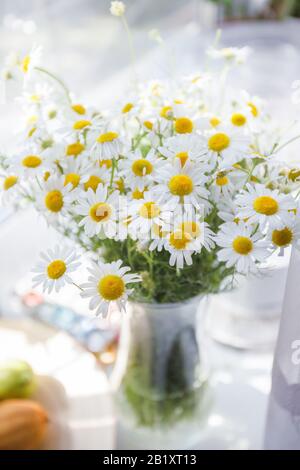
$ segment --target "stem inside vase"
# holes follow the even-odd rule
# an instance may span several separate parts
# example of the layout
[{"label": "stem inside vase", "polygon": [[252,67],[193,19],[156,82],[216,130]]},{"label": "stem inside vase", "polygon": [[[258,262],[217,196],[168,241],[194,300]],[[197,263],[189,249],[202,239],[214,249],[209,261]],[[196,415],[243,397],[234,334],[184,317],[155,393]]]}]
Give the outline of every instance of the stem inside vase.
[{"label": "stem inside vase", "polygon": [[185,419],[189,419],[197,414],[198,419],[207,412],[204,405],[208,387],[207,371],[205,366],[198,334],[198,312],[199,299],[194,299],[190,301],[176,304],[131,304],[131,313],[129,329],[129,347],[127,364],[118,395],[121,406],[121,412],[134,420],[136,425],[147,427],[163,427],[172,425]]}]

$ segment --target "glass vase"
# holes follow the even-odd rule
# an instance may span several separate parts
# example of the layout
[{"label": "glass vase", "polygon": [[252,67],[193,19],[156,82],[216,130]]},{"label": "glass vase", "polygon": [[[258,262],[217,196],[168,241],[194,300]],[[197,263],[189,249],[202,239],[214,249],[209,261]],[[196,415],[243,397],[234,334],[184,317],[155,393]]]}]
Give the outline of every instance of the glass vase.
[{"label": "glass vase", "polygon": [[206,420],[210,410],[211,397],[208,380],[208,369],[203,350],[203,338],[201,332],[202,318],[206,303],[206,298],[194,298],[185,302],[170,304],[129,303],[128,314],[125,318],[121,337],[119,355],[115,372],[115,392],[120,433],[121,447],[126,448],[158,449],[189,448],[197,443],[200,434],[205,430]]}]

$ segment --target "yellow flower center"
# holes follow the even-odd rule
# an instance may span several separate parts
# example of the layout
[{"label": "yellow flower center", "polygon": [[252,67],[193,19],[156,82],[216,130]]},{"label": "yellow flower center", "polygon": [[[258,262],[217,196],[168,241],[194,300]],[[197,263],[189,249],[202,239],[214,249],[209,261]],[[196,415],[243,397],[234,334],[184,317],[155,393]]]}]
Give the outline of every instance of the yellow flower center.
[{"label": "yellow flower center", "polygon": [[133,199],[138,200],[142,199],[144,198],[144,194],[145,190],[141,191],[137,188],[133,190],[132,195]]},{"label": "yellow flower center", "polygon": [[152,202],[147,202],[143,204],[139,210],[139,215],[144,218],[149,219],[151,219],[157,217],[160,213],[160,209],[156,203]]},{"label": "yellow flower center", "polygon": [[41,96],[37,94],[33,94],[30,96],[30,100],[34,103],[39,103],[41,100]]},{"label": "yellow flower center", "polygon": [[80,175],[79,175],[75,173],[70,173],[65,176],[65,180],[64,184],[65,186],[70,183],[72,184],[73,188],[79,187],[78,186],[80,182]]},{"label": "yellow flower center", "polygon": [[73,129],[76,130],[81,130],[91,125],[91,121],[87,120],[78,120],[80,121],[76,121],[73,125]]},{"label": "yellow flower center", "polygon": [[50,175],[51,175],[49,171],[47,171],[45,172],[43,177],[44,181],[47,181],[49,179]]},{"label": "yellow flower center", "polygon": [[78,142],[77,142],[70,144],[67,146],[66,153],[67,156],[77,156],[83,151],[85,147],[82,143]]},{"label": "yellow flower center", "polygon": [[216,184],[219,186],[224,186],[228,184],[229,182],[229,180],[225,173],[221,172],[217,175],[216,180]]},{"label": "yellow flower center", "polygon": [[119,178],[116,182],[116,186],[119,191],[124,194],[125,192],[125,184],[123,179],[121,178]]},{"label": "yellow flower center", "polygon": [[232,115],[231,120],[232,124],[235,126],[236,126],[240,127],[245,125],[247,121],[246,117],[242,114],[240,113],[236,113]]},{"label": "yellow flower center", "polygon": [[232,246],[235,252],[241,255],[247,255],[252,251],[253,247],[253,243],[251,239],[247,237],[243,236],[239,236],[234,239]]},{"label": "yellow flower center", "polygon": [[285,229],[279,230],[274,230],[272,234],[272,239],[273,243],[279,247],[283,247],[288,245],[292,242],[293,238],[293,233],[291,229],[287,227],[283,228]]},{"label": "yellow flower center", "polygon": [[84,106],[80,104],[75,104],[71,106],[72,110],[77,113],[77,114],[82,115],[86,114],[86,110]]},{"label": "yellow flower center", "polygon": [[297,181],[300,177],[300,170],[296,169],[292,169],[289,171],[288,178],[288,179],[292,181],[293,182]]},{"label": "yellow flower center", "polygon": [[195,84],[201,79],[201,76],[199,75],[197,76],[195,76],[194,79],[193,77],[191,81],[194,85]]},{"label": "yellow flower center", "polygon": [[253,207],[255,211],[259,213],[264,215],[269,216],[276,214],[278,212],[279,206],[276,200],[269,196],[259,196],[261,197],[256,198],[253,204]]},{"label": "yellow flower center", "polygon": [[197,222],[193,221],[185,221],[179,227],[181,231],[189,235],[193,238],[197,238],[200,235],[201,231],[200,225]]},{"label": "yellow flower center", "polygon": [[36,168],[40,166],[42,162],[42,160],[40,157],[33,155],[32,155],[25,157],[22,161],[22,165],[27,168]]},{"label": "yellow flower center", "polygon": [[224,133],[218,133],[211,136],[208,142],[208,145],[209,149],[215,152],[220,152],[224,150],[229,147],[230,143],[230,138]]},{"label": "yellow flower center", "polygon": [[103,180],[99,177],[95,175],[91,175],[88,180],[88,181],[85,182],[84,187],[85,191],[87,191],[90,187],[95,193],[97,189],[97,188],[100,183],[103,183]]},{"label": "yellow flower center", "polygon": [[108,142],[112,142],[118,138],[118,133],[114,132],[108,132],[103,134],[102,134],[97,138],[97,142],[101,144],[107,143]]},{"label": "yellow flower center", "polygon": [[48,115],[49,119],[53,119],[57,116],[57,112],[54,108],[52,111],[51,109],[48,113]]},{"label": "yellow flower center", "polygon": [[170,119],[172,118],[173,111],[171,106],[165,106],[161,108],[160,115],[162,117],[169,120]]},{"label": "yellow flower center", "polygon": [[145,120],[147,121],[143,121],[145,122],[143,123],[145,127],[149,130],[152,130],[153,128],[153,123],[151,121]]},{"label": "yellow flower center", "polygon": [[256,117],[257,117],[259,113],[258,111],[258,107],[257,109],[256,105],[251,102],[248,102],[248,105],[250,109],[253,116]]},{"label": "yellow flower center", "polygon": [[65,262],[61,260],[58,259],[53,261],[48,265],[47,270],[48,277],[53,280],[56,280],[62,277],[65,273],[67,268]]},{"label": "yellow flower center", "polygon": [[215,128],[216,127],[221,123],[220,119],[219,119],[216,117],[212,117],[209,122],[210,122],[210,125]]},{"label": "yellow flower center", "polygon": [[193,123],[190,119],[185,117],[180,117],[182,118],[177,118],[175,121],[174,127],[176,132],[181,134],[190,133],[193,131],[193,127],[194,127]]},{"label": "yellow flower center", "polygon": [[181,165],[181,167],[184,167],[185,164],[189,157],[188,158],[188,153],[186,152],[180,152],[176,154],[176,157],[180,159]]},{"label": "yellow flower center", "polygon": [[171,246],[175,248],[177,250],[185,250],[191,240],[191,235],[181,230],[177,230],[177,231],[171,233],[169,240]]},{"label": "yellow flower center", "polygon": [[29,69],[29,64],[30,66],[31,59],[29,55],[26,55],[23,60],[21,66],[24,73],[27,73]]},{"label": "yellow flower center", "polygon": [[16,184],[18,180],[18,177],[16,176],[11,175],[11,176],[6,177],[3,184],[3,188],[6,192],[8,190]]},{"label": "yellow flower center", "polygon": [[124,294],[125,290],[125,284],[123,280],[120,276],[116,275],[106,275],[99,281],[98,286],[98,291],[101,297],[108,301],[113,301],[119,299]]},{"label": "yellow flower center", "polygon": [[48,210],[55,213],[59,212],[62,208],[64,204],[62,192],[58,190],[53,190],[49,192],[48,192],[45,198],[45,204]]},{"label": "yellow flower center", "polygon": [[135,161],[134,161],[132,165],[132,170],[135,175],[140,177],[151,174],[153,170],[153,166],[148,160],[144,159],[139,159]]},{"label": "yellow flower center", "polygon": [[112,167],[112,160],[110,159],[104,159],[99,162],[99,166],[101,167],[105,166],[108,170],[109,169]]},{"label": "yellow flower center", "polygon": [[92,219],[96,222],[103,222],[107,221],[110,217],[112,212],[111,206],[109,204],[105,203],[95,203],[90,209],[89,214]]},{"label": "yellow flower center", "polygon": [[131,103],[127,103],[124,107],[123,106],[122,113],[125,114],[131,111],[131,109],[135,106]]},{"label": "yellow flower center", "polygon": [[171,192],[174,195],[182,197],[182,196],[186,196],[192,193],[193,189],[193,182],[191,178],[187,175],[181,174],[180,175],[176,175],[171,178],[168,185]]}]

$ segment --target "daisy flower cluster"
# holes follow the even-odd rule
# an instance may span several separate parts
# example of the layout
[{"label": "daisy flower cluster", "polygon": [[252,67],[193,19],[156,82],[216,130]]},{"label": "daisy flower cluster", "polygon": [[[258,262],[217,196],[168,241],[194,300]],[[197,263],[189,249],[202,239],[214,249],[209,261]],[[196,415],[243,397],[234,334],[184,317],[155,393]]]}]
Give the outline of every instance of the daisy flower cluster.
[{"label": "daisy flower cluster", "polygon": [[[300,186],[300,164],[288,165],[284,160],[290,136],[277,126],[268,112],[268,105],[260,98],[230,87],[230,70],[246,60],[249,50],[209,48],[208,55],[214,73],[207,70],[170,81],[137,82],[124,99],[112,105],[111,109],[97,109],[96,102],[89,106],[70,94],[63,82],[43,68],[38,50],[5,68],[5,80],[13,80],[21,74],[25,75],[20,103],[26,117],[14,153],[1,158],[1,176],[2,201],[17,207],[26,202],[35,206],[48,222],[74,243],[74,250],[56,248],[42,255],[34,281],[48,290],[59,289],[67,282],[73,282],[73,272],[79,268],[77,251],[91,252],[95,260],[85,283],[80,288],[84,297],[90,297],[90,307],[106,314],[109,301],[117,301],[121,307],[128,296],[147,302],[175,302],[203,293],[218,291],[226,279],[235,275],[257,273],[263,262],[275,251],[282,253],[285,248],[298,243],[300,232],[299,198]],[[114,2],[114,14],[121,17],[120,2]]]}]

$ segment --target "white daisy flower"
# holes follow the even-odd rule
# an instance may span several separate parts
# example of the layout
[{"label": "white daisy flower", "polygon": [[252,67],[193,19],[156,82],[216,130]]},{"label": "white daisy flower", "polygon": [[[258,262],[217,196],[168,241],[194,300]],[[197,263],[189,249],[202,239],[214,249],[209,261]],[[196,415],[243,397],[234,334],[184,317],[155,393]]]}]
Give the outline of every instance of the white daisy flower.
[{"label": "white daisy flower", "polygon": [[270,190],[260,183],[253,186],[248,183],[246,189],[236,196],[236,203],[238,207],[238,211],[237,216],[241,219],[247,219],[251,223],[258,223],[263,230],[267,225],[276,228],[282,228],[285,224],[289,222],[291,214],[296,208],[295,200],[289,195],[279,194],[278,190]]},{"label": "white daisy flower", "polygon": [[132,188],[136,188],[141,191],[145,188],[144,187],[150,184],[161,169],[161,165],[165,163],[163,160],[156,157],[153,149],[149,151],[146,157],[143,156],[140,150],[136,150],[135,152],[128,153],[125,159],[121,160],[119,164],[121,174],[124,178],[126,182],[126,186]]},{"label": "white daisy flower", "polygon": [[198,241],[201,245],[199,251],[204,247],[206,250],[210,251],[215,245],[213,240],[214,234],[207,223],[203,221],[201,216],[197,213],[195,214],[184,212],[179,216],[177,216],[175,223],[175,229],[180,230],[184,233],[189,234],[193,239]]},{"label": "white daisy flower", "polygon": [[28,107],[28,106],[32,109],[36,109],[37,112],[39,112],[41,106],[47,105],[50,99],[54,92],[54,88],[47,83],[34,82],[31,87],[24,90],[21,96],[16,98],[16,102],[20,103],[24,107]]},{"label": "white daisy flower", "polygon": [[1,202],[4,204],[13,202],[20,194],[20,178],[17,176],[13,174],[7,173],[9,174],[4,175],[2,179],[0,175],[1,187]]},{"label": "white daisy flower", "polygon": [[45,181],[43,181],[43,185],[37,197],[37,206],[39,210],[43,212],[48,219],[54,221],[61,217],[65,217],[69,212],[73,201],[75,196],[72,192],[73,186],[70,184],[65,185],[65,178],[62,176],[51,176]]},{"label": "white daisy flower", "polygon": [[241,94],[241,102],[243,102],[250,110],[251,114],[255,119],[260,118],[264,113],[264,109],[265,105],[264,101],[260,98],[256,96],[252,96],[247,92],[244,89]]},{"label": "white daisy flower", "polygon": [[217,60],[221,60],[227,63],[238,64],[243,64],[248,58],[252,51],[251,48],[247,47],[238,48],[236,47],[230,47],[218,49],[211,46],[206,52],[207,55],[212,58]]},{"label": "white daisy flower", "polygon": [[110,179],[110,171],[107,170],[105,166],[99,167],[94,166],[91,166],[86,170],[86,174],[82,175],[81,182],[83,185],[84,190],[87,191],[90,187],[95,193],[100,183],[104,186],[109,183]]},{"label": "white daisy flower", "polygon": [[245,173],[234,168],[226,170],[220,170],[214,174],[212,178],[211,191],[214,198],[216,202],[219,202],[222,197],[226,199],[232,198],[234,194],[242,188],[246,182],[248,175]]},{"label": "white daisy flower", "polygon": [[90,275],[87,283],[80,285],[83,290],[81,296],[84,298],[91,298],[89,305],[90,310],[96,309],[96,315],[101,315],[106,318],[110,302],[116,302],[120,310],[124,310],[128,295],[130,295],[133,289],[128,289],[126,285],[142,281],[139,275],[133,274],[129,274],[130,267],[122,266],[122,261],[119,260],[111,263],[103,263],[100,261],[94,263],[92,268],[88,268]]},{"label": "white daisy flower", "polygon": [[198,119],[198,124],[197,126],[199,130],[204,131],[210,130],[211,131],[215,130],[215,132],[218,128],[223,126],[224,120],[221,116],[216,113],[209,112],[211,113],[206,113]]},{"label": "white daisy flower", "polygon": [[96,118],[100,118],[101,114],[95,109],[92,107],[88,107],[85,105],[77,101],[73,101],[71,105],[68,105],[65,109],[65,114],[70,121],[74,122],[82,120],[91,120],[91,121]]},{"label": "white daisy flower", "polygon": [[41,259],[37,266],[31,271],[37,273],[33,278],[33,286],[34,288],[41,284],[44,291],[51,293],[54,289],[57,293],[66,283],[72,284],[73,282],[72,278],[70,275],[80,266],[79,257],[73,248],[63,247],[56,246],[53,250],[50,249],[40,255]]},{"label": "white daisy flower", "polygon": [[122,17],[125,13],[126,8],[124,3],[122,1],[118,1],[114,0],[116,1],[111,1],[110,11],[113,16]]},{"label": "white daisy flower", "polygon": [[141,239],[145,238],[148,239],[154,226],[161,226],[164,230],[171,221],[172,211],[169,204],[164,205],[157,202],[157,199],[151,190],[144,193],[144,198],[139,200],[132,201],[129,207],[130,225],[130,233],[132,237]]},{"label": "white daisy flower", "polygon": [[233,194],[235,190],[235,186],[233,184],[230,179],[230,172],[222,171],[218,171],[214,177],[212,185],[212,194],[215,200],[218,201],[223,196],[226,198],[228,198]]},{"label": "white daisy flower", "polygon": [[172,160],[178,158],[181,163],[182,168],[187,161],[192,162],[202,162],[206,160],[206,150],[204,146],[201,137],[195,134],[185,134],[178,136],[173,136],[165,140],[163,147],[158,148],[159,152],[165,157]]},{"label": "white daisy flower", "polygon": [[90,115],[78,116],[74,116],[67,121],[62,123],[56,131],[57,135],[61,135],[65,138],[68,137],[75,141],[82,140],[89,144],[93,144],[98,134],[101,127],[101,121],[102,117],[98,114],[92,114]]},{"label": "white daisy flower", "polygon": [[282,192],[290,192],[299,188],[300,178],[300,166],[298,162],[289,163],[277,161],[269,162],[269,169],[268,173],[270,182],[275,188],[279,186]]},{"label": "white daisy flower", "polygon": [[282,228],[278,229],[270,229],[267,235],[267,238],[270,242],[276,251],[278,248],[280,256],[284,254],[284,249],[294,244],[298,244],[300,239],[300,221],[298,217],[298,219],[294,218],[290,223]]},{"label": "white daisy flower", "polygon": [[24,75],[24,76],[27,81],[30,77],[34,69],[39,65],[42,53],[42,49],[40,46],[34,45],[30,51],[30,52],[26,54],[23,58],[21,58],[19,63],[20,69]]},{"label": "white daisy flower", "polygon": [[149,191],[150,187],[146,186],[141,189],[139,189],[136,187],[135,187],[127,193],[128,198],[130,201],[134,200],[138,200],[143,199],[146,192]]},{"label": "white daisy flower", "polygon": [[155,149],[161,144],[161,136],[166,138],[171,135],[171,131],[172,125],[169,121],[156,119],[156,118],[149,117],[142,122],[142,128],[145,133],[147,133],[147,137],[151,143],[151,147]]},{"label": "white daisy flower", "polygon": [[82,139],[73,139],[67,138],[66,140],[66,144],[64,148],[64,155],[68,157],[76,157],[80,155],[84,156],[86,154],[87,150],[86,145],[83,141]]},{"label": "white daisy flower", "polygon": [[27,148],[21,152],[13,157],[8,161],[9,165],[9,172],[28,178],[39,176],[43,174],[52,167],[52,162],[50,157],[49,159],[49,155],[46,151],[42,152],[37,152],[35,148]]},{"label": "white daisy flower", "polygon": [[169,164],[164,166],[160,171],[156,179],[158,183],[153,189],[153,191],[161,201],[169,201],[172,205],[181,204],[189,204],[197,208],[202,205],[203,205],[207,208],[211,207],[208,201],[209,193],[204,184],[207,182],[207,177],[203,172],[202,168],[189,162],[186,162],[183,168],[179,159],[172,164]]},{"label": "white daisy flower", "polygon": [[160,252],[165,248],[166,240],[168,236],[170,233],[170,229],[166,229],[166,227],[162,228],[162,226],[154,224],[153,223],[152,230],[152,234],[153,240],[151,240],[151,242],[149,246],[149,250],[152,251],[156,250]]},{"label": "white daisy flower", "polygon": [[102,133],[98,136],[94,145],[92,149],[93,154],[97,160],[117,158],[121,153],[123,145],[122,141],[118,133],[113,131],[108,131]]},{"label": "white daisy flower", "polygon": [[84,183],[86,183],[89,178],[87,174],[89,172],[91,165],[86,162],[83,158],[79,156],[75,160],[74,158],[64,159],[61,166],[65,180],[64,185],[71,184],[73,189],[84,187]]},{"label": "white daisy flower", "polygon": [[100,183],[94,193],[93,188],[89,188],[86,193],[82,193],[79,198],[76,208],[76,212],[83,217],[78,226],[83,226],[86,234],[91,237],[95,235],[104,235],[109,238],[113,238],[116,234],[117,228],[117,212],[118,192],[114,192],[112,195],[108,196],[107,188]]},{"label": "white daisy flower", "polygon": [[239,132],[235,132],[231,129],[226,127],[219,128],[208,132],[206,137],[204,137],[205,148],[206,147],[210,162],[215,165],[218,160],[221,160],[221,165],[225,168],[234,164],[251,155],[250,144],[249,138]]},{"label": "white daisy flower", "polygon": [[257,232],[253,234],[253,227],[247,225],[243,222],[238,223],[231,222],[223,224],[220,228],[219,232],[215,239],[216,244],[222,248],[218,253],[218,257],[219,261],[225,262],[228,268],[235,267],[236,271],[242,274],[257,273],[258,270],[257,263],[263,262],[269,254],[267,248],[270,244],[268,242],[261,240],[262,234],[257,231]]},{"label": "white daisy flower", "polygon": [[235,107],[229,114],[229,124],[233,129],[238,130],[245,131],[249,130],[249,125],[250,127],[253,120],[253,115],[249,106],[245,105],[241,107]]},{"label": "white daisy flower", "polygon": [[140,109],[136,101],[136,97],[131,100],[126,102],[127,103],[122,103],[122,104],[119,109],[119,113],[121,114],[121,118],[125,121],[135,116],[138,116]]},{"label": "white daisy flower", "polygon": [[176,266],[177,269],[183,269],[185,262],[188,266],[192,264],[192,254],[200,252],[203,246],[209,250],[213,245],[212,238],[212,233],[207,224],[203,222],[184,220],[186,221],[181,222],[178,228],[176,228],[168,234],[164,247],[171,254],[169,262],[170,266]]}]

